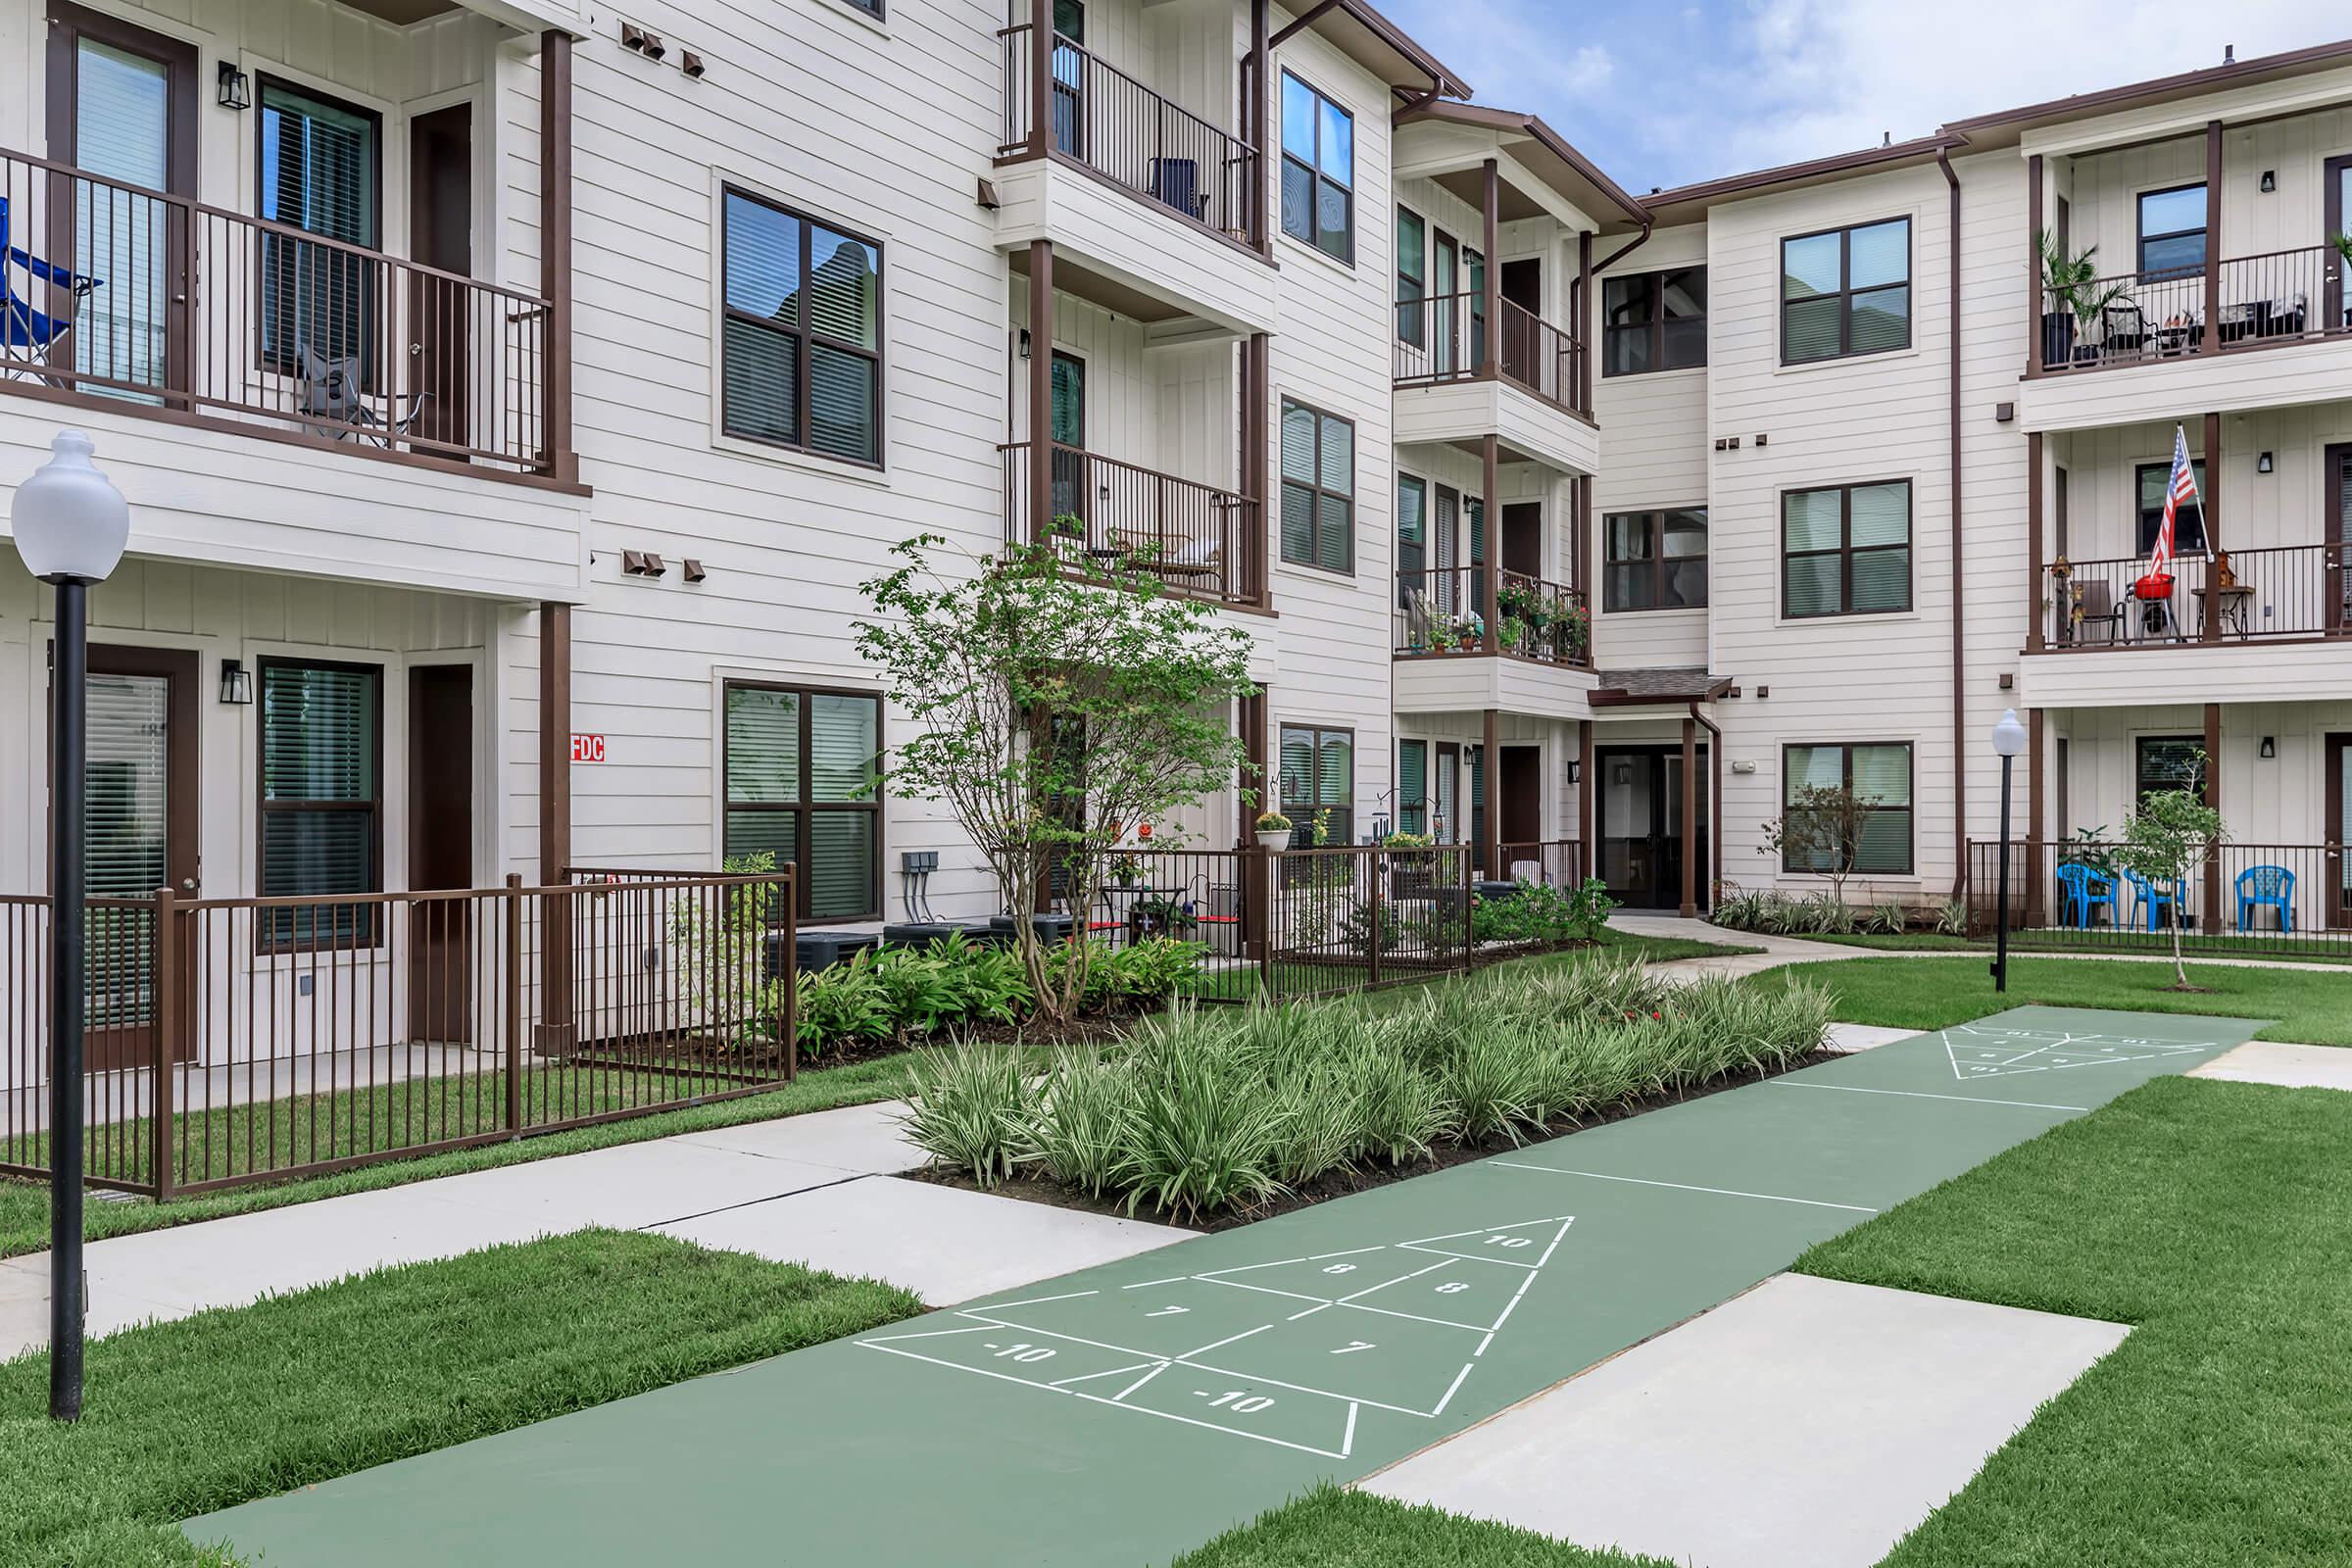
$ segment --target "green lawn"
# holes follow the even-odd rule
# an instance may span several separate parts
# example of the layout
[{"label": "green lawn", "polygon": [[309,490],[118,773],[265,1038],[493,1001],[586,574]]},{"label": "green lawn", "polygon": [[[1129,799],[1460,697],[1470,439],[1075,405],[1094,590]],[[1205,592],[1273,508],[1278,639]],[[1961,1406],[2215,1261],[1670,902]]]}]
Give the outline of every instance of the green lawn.
[{"label": "green lawn", "polygon": [[[2225,937],[2216,941],[2202,941],[2192,935],[2182,943],[2187,959],[2223,962],[2245,958],[2337,965],[2352,964],[2352,952],[2289,938]],[[2109,954],[2132,953],[2170,957],[2170,935],[2102,930],[2087,936],[2050,928],[2011,933],[2012,951]],[[1899,936],[1878,933],[1832,934],[1793,931],[1788,934],[1795,939],[1900,952],[1992,951],[1992,938],[1974,939],[1920,931]]]},{"label": "green lawn", "polygon": [[[150,1201],[95,1202],[86,1206],[85,1237],[96,1240],[581,1152],[620,1144],[896,1098],[902,1092],[903,1062],[882,1058],[843,1066],[808,1068],[793,1083],[762,1094],[519,1140],[380,1163],[324,1176],[252,1186],[158,1203]],[[34,1251],[47,1248],[48,1202],[46,1187],[35,1180],[0,1179],[0,1257]],[[356,1111],[364,1129],[368,1113],[354,1104],[368,1094],[337,1096],[332,1113],[348,1128]],[[217,1151],[229,1143],[243,1147],[241,1126],[214,1127]],[[274,1112],[282,1121],[294,1114],[280,1102]]]},{"label": "green lawn", "polygon": [[1838,998],[1837,1018],[1845,1021],[1928,1030],[1974,1019],[2014,1006],[2036,1004],[2190,1014],[2213,1014],[2275,1020],[2257,1038],[2352,1047],[2352,976],[2331,973],[2191,963],[2189,978],[2207,994],[2170,992],[2174,977],[2170,963],[2011,956],[2008,994],[1996,995],[1985,964],[1964,957],[1873,957],[1804,963],[1764,972],[1749,983],[1774,986],[1797,977],[1826,985]]},{"label": "green lawn", "polygon": [[641,1234],[591,1231],[389,1270],[96,1341],[88,1348],[85,1418],[70,1428],[46,1420],[47,1358],[38,1352],[0,1366],[0,1564],[106,1568],[230,1561],[183,1536],[175,1521],[812,1345],[915,1314],[920,1305],[907,1292]]},{"label": "green lawn", "polygon": [[[1742,955],[1764,951],[1758,947],[1732,945],[1692,939],[1640,935],[1605,927],[1594,946],[1623,953],[1637,953],[1649,962],[1664,962],[1682,958]],[[1280,963],[1280,982],[1286,994],[1348,993],[1361,987],[1367,971],[1359,964]],[[1206,1000],[1240,1000],[1258,991],[1255,969],[1233,969],[1206,973],[1194,988],[1195,995]],[[1500,967],[1568,962],[1591,951],[1590,947],[1499,960]]]},{"label": "green lawn", "polygon": [[1309,1494],[1179,1559],[1173,1568],[1673,1568],[1657,1559],[1592,1551],[1510,1527],[1464,1519],[1428,1507],[1410,1506],[1371,1495],[1328,1488]]}]

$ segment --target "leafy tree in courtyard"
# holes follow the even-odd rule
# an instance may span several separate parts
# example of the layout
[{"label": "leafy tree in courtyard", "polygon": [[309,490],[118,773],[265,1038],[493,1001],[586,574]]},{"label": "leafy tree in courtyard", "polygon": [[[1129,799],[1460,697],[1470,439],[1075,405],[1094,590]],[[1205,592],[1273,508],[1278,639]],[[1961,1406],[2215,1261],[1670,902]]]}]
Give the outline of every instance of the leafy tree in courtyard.
[{"label": "leafy tree in courtyard", "polygon": [[2206,803],[2201,782],[2206,760],[2202,750],[2195,755],[2192,782],[2188,786],[2155,791],[2145,795],[2124,824],[2122,842],[2111,851],[2114,862],[2173,896],[2170,924],[2177,989],[2191,990],[2180,954],[2181,905],[2188,877],[2229,835],[2220,811]]},{"label": "leafy tree in courtyard", "polygon": [[1830,879],[1833,905],[1843,906],[1843,883],[1855,867],[1875,808],[1881,804],[1875,795],[1858,793],[1847,786],[1805,784],[1788,802],[1783,817],[1763,824],[1764,838],[1758,852],[1781,857],[1784,865],[1820,872]]},{"label": "leafy tree in courtyard", "polygon": [[[1108,872],[1109,853],[1137,825],[1152,823],[1155,848],[1180,841],[1166,814],[1223,786],[1245,760],[1228,715],[1233,701],[1250,693],[1245,634],[1217,624],[1208,605],[1169,595],[1141,556],[1102,562],[1016,544],[977,560],[927,534],[895,546],[898,568],[861,585],[876,617],[856,623],[860,652],[888,672],[892,695],[919,727],[890,762],[890,787],[910,798],[942,802],[988,859],[1006,909],[1020,916],[1056,897],[1073,912],[1092,908]],[[1059,959],[1041,944],[1030,920],[1015,918],[1017,949],[1041,1012],[1060,1020],[1073,1015],[1086,985],[1087,944],[1077,943]]]}]

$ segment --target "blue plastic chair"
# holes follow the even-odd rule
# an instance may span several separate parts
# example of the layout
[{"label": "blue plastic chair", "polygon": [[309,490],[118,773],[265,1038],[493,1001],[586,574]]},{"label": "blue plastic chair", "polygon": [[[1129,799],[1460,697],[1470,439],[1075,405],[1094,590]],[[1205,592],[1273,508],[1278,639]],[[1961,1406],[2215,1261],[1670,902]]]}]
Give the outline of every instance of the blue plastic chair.
[{"label": "blue plastic chair", "polygon": [[2292,904],[2295,875],[2291,869],[2275,865],[2259,865],[2241,871],[2234,880],[2237,906],[2236,927],[2242,934],[2250,929],[2252,913],[2256,907],[2268,906],[2278,911],[2281,932],[2290,933],[2294,930]]},{"label": "blue plastic chair", "polygon": [[2068,924],[2086,929],[2091,928],[2093,909],[2102,906],[2108,909],[2111,924],[2122,924],[2117,898],[2117,885],[2111,875],[2087,864],[2071,862],[2058,866],[2056,875],[2061,888],[2064,907],[2063,914]]},{"label": "blue plastic chair", "polygon": [[9,267],[22,268],[31,279],[68,289],[78,302],[103,283],[9,245],[11,230],[8,201],[0,198],[0,359],[45,359],[74,326],[72,318],[50,317],[14,293]]},{"label": "blue plastic chair", "polygon": [[2135,872],[2126,869],[2121,873],[2134,893],[2131,923],[2139,924],[2143,922],[2146,930],[2152,934],[2159,929],[2158,919],[2160,910],[2168,925],[2177,919],[2180,906],[2178,883],[2169,882],[2159,885]]}]

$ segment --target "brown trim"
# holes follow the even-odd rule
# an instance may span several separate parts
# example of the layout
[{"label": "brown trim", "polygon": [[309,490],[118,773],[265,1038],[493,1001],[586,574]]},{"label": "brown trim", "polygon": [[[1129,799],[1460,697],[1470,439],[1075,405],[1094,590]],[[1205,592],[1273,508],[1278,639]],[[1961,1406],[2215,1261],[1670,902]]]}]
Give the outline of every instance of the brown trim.
[{"label": "brown trim", "polygon": [[1697,816],[1696,743],[1695,708],[1682,722],[1682,826],[1680,914],[1687,919],[1698,912],[1695,900]]},{"label": "brown trim", "polygon": [[1269,47],[1276,47],[1335,10],[1348,17],[1421,74],[1428,76],[1432,90],[1463,99],[1475,96],[1471,86],[1364,0],[1319,0],[1272,37]]},{"label": "brown trim", "polygon": [[[2347,177],[2352,177],[2352,153],[2327,159],[2323,167],[2325,222],[2323,234],[2340,234],[2352,231],[2352,217],[2343,198]],[[2325,324],[2331,330],[2340,328],[2344,321],[2347,298],[2352,298],[2352,289],[2347,288],[2346,270],[2352,270],[2352,264],[2339,257],[2328,267],[2328,277],[2324,290]]]},{"label": "brown trim", "polygon": [[[305,890],[273,891],[269,887],[269,820],[272,814],[367,811],[370,829],[368,886],[358,892],[384,892],[384,826],[387,761],[384,717],[388,666],[383,662],[266,655],[256,662],[254,716],[257,756],[255,781],[255,895],[268,899],[302,896]],[[367,801],[270,800],[267,785],[269,676],[275,669],[307,669],[363,672],[372,677],[371,748],[374,765],[373,793]],[[334,927],[321,934],[314,926],[308,940],[291,934],[280,937],[271,923],[256,918],[252,935],[257,954],[275,955],[344,949],[355,945],[372,948],[389,940],[385,926],[370,913],[368,925],[347,935]],[[331,900],[339,894],[320,895]]]},{"label": "brown trim", "polygon": [[1704,691],[1695,695],[1688,691],[1669,693],[1638,693],[1619,688],[1599,688],[1587,693],[1589,707],[1647,707],[1717,701],[1727,696],[1734,684],[1729,677],[1712,678]]},{"label": "brown trim", "polygon": [[1259,522],[1255,535],[1250,542],[1249,581],[1241,586],[1251,589],[1255,608],[1271,614],[1273,602],[1266,527],[1273,518],[1269,494],[1268,409],[1270,394],[1269,335],[1259,331],[1247,339],[1241,359],[1243,411],[1241,474],[1243,489]]},{"label": "brown trim", "polygon": [[[1965,893],[1968,861],[1967,794],[1967,743],[1964,553],[1967,536],[1965,525],[1961,366],[1963,231],[1961,185],[1945,149],[1938,149],[1936,162],[1947,185],[1947,423],[1949,567],[1949,640],[1954,858],[1954,897]],[[2039,469],[2032,477],[2037,491]]]},{"label": "brown trim", "polygon": [[[719,845],[722,867],[726,857],[727,817],[737,811],[791,816],[794,822],[797,920],[803,927],[880,919],[884,916],[883,868],[887,820],[881,775],[884,697],[872,689],[753,679],[727,679],[722,682],[720,712],[720,803]],[[727,699],[737,690],[787,693],[797,698],[799,771],[797,799],[789,801],[737,803],[730,798],[727,785],[731,734]],[[820,696],[851,698],[874,704],[876,750],[873,760],[873,787],[865,800],[820,802],[813,799],[813,698]],[[813,913],[813,820],[819,814],[863,815],[871,821],[869,904],[860,911],[816,917]]]},{"label": "brown trim", "polygon": [[2041,846],[2044,841],[2046,742],[2044,713],[2040,708],[2030,708],[2025,715],[2029,738],[2028,766],[2027,843],[2028,847],[2026,906],[2028,926],[2038,924],[2041,901],[2040,885]]},{"label": "brown trim", "polygon": [[2325,575],[2328,612],[2327,630],[2341,635],[2347,628],[2347,576],[2352,574],[2352,510],[2346,506],[2347,491],[2352,491],[2352,441],[2327,444],[2323,450],[2323,525],[2327,535],[2323,542],[2331,547]]},{"label": "brown trim", "polygon": [[[1493,505],[1498,490],[1498,440],[1492,432],[1481,438],[1481,494],[1478,498],[1477,527],[1471,531],[1472,565],[1480,570],[1484,611],[1484,647],[1489,655],[1499,653],[1500,578],[1499,517]],[[1494,267],[1486,268],[1490,281],[1494,275]],[[1468,507],[1465,499],[1463,520],[1468,521]],[[1489,332],[1490,344],[1496,334]]]},{"label": "brown trim", "polygon": [[1710,867],[1710,876],[1702,906],[1710,911],[1719,897],[1723,882],[1722,863],[1723,843],[1722,820],[1722,795],[1724,737],[1721,728],[1704,712],[1695,701],[1689,706],[1689,714],[1709,736],[1710,806],[1707,824]]},{"label": "brown trim", "polygon": [[1488,877],[1499,879],[1503,870],[1500,858],[1501,795],[1500,790],[1502,745],[1499,732],[1499,710],[1489,708],[1483,710],[1480,773],[1483,826],[1479,847]]},{"label": "brown trim", "polygon": [[2335,897],[2326,924],[2339,928],[2352,925],[2352,886],[2348,886],[2343,871],[2348,812],[2352,812],[2352,803],[2345,797],[2352,792],[2352,732],[2328,732],[2323,735],[2326,775],[2324,782],[2325,879]]},{"label": "brown trim", "polygon": [[538,827],[539,881],[543,885],[554,885],[571,862],[571,694],[572,690],[571,609],[566,603],[543,602],[539,613],[538,683]]},{"label": "brown trim", "polygon": [[[1629,614],[1707,609],[1709,599],[1703,596],[1695,605],[1665,604],[1668,559],[1664,552],[1665,518],[1670,514],[1696,515],[1703,531],[1707,526],[1708,509],[1703,503],[1694,507],[1666,507],[1604,514],[1601,549],[1603,613]],[[1650,551],[1645,563],[1652,567],[1649,604],[1610,604],[1611,567],[1643,564],[1643,560],[1621,561],[1611,555],[1616,522],[1639,518]],[[1672,558],[1678,562],[1698,561],[1705,571],[1711,560],[1711,534],[1707,551],[1698,556]]]},{"label": "brown trim", "polygon": [[2043,431],[2028,431],[2027,441],[2028,494],[2028,526],[2030,546],[2028,592],[2029,620],[2027,654],[2037,654],[2045,650],[2043,608],[2046,572],[2044,480],[2045,467]]},{"label": "brown trim", "polygon": [[[1642,200],[1631,194],[1538,116],[1443,98],[1410,102],[1394,112],[1393,122],[1398,125],[1424,121],[1486,128],[1504,134],[1525,134],[1566,165],[1630,220],[1642,223],[1646,234],[1648,215]],[[1573,198],[1580,193],[1562,192]]]},{"label": "brown trim", "polygon": [[1731,196],[1750,194],[1765,188],[1829,173],[1841,173],[1888,163],[1931,158],[1938,151],[1967,145],[1965,138],[1944,131],[1905,141],[1756,171],[1652,193],[1642,200],[1646,211],[1655,217],[1663,208],[1694,201],[1703,202]]},{"label": "brown trim", "polygon": [[[1704,307],[1708,268],[1702,263],[1623,272],[1602,278],[1596,335],[1603,380],[1707,367],[1709,343],[1702,335],[1700,359],[1688,365],[1666,364],[1666,278],[1695,272],[1700,280],[1702,308],[1698,316],[1671,318],[1685,323],[1695,319],[1703,327],[1709,318]],[[1614,323],[1609,299],[1611,287],[1642,279],[1656,279],[1647,295],[1653,309],[1643,320]],[[1649,350],[1648,364],[1637,368],[1616,368],[1610,347],[1613,334],[1637,331],[1645,337]]]},{"label": "brown trim", "polygon": [[2139,81],[1946,122],[1941,130],[1961,133],[2051,117],[2067,120],[2082,118],[2137,99],[2202,94],[2253,76],[2337,62],[2352,56],[2352,40],[2343,40]]},{"label": "brown trim", "polygon": [[[2222,425],[2220,413],[2208,412],[2204,416],[2203,442],[2207,480],[2200,490],[2198,499],[2207,554],[2210,560],[2220,550],[2217,502],[2220,476],[2223,470]],[[2223,615],[2207,612],[2202,617],[2200,640],[2207,643],[2219,643],[2223,630]]]},{"label": "brown trim", "polygon": [[[1282,814],[1292,817],[1294,828],[1311,831],[1311,816],[1324,809],[1347,810],[1348,830],[1344,843],[1352,844],[1355,834],[1355,803],[1358,780],[1358,733],[1353,725],[1329,724],[1314,720],[1277,720],[1272,725],[1274,734],[1273,762],[1277,803]],[[1319,772],[1324,737],[1346,735],[1348,749],[1348,800],[1342,806],[1328,806],[1318,801],[1294,802],[1282,793],[1281,740],[1284,734],[1294,730],[1310,736],[1310,777],[1307,782],[1310,794],[1319,794]]]},{"label": "brown trim", "polygon": [[[1780,611],[1783,619],[1823,619],[1886,613],[1906,613],[1916,609],[1916,497],[1913,479],[1907,477],[1781,490],[1777,519],[1781,566]],[[1851,493],[1858,488],[1876,488],[1883,485],[1900,485],[1906,493],[1906,535],[1903,544],[1855,548],[1852,543]],[[1787,544],[1786,504],[1791,496],[1840,492],[1840,545],[1835,550],[1788,551]],[[1855,555],[1886,554],[1900,549],[1906,553],[1906,594],[1903,604],[1859,611],[1851,608],[1852,563]],[[1792,559],[1815,559],[1836,554],[1840,559],[1838,609],[1798,614],[1789,610],[1788,596],[1788,563]]]},{"label": "brown trim", "polygon": [[2203,274],[2204,318],[2202,333],[2203,346],[2209,353],[2220,346],[2221,303],[2220,271],[2225,241],[2221,194],[2223,187],[2223,123],[2216,118],[2206,123],[2206,204]]},{"label": "brown trim", "polygon": [[[2199,638],[2188,638],[2177,642],[2170,639],[2116,643],[2096,642],[2045,647],[2042,657],[2067,657],[2089,653],[2102,653],[2118,650],[2139,652],[2199,648],[2204,646]],[[2341,644],[2345,638],[2342,632],[2265,638],[2243,642],[2233,636],[2227,641],[2237,646],[2251,645],[2266,648],[2284,648]]]},{"label": "brown trim", "polygon": [[[2044,166],[2041,154],[2031,155],[2027,160],[2028,187],[2028,244],[2025,254],[2028,341],[2026,374],[2037,372],[2043,356],[2045,311],[2042,296],[2043,272],[2039,247],[2044,225]],[[2060,250],[2065,250],[2064,235],[2059,240]]]},{"label": "brown trim", "polygon": [[1244,61],[1244,81],[1247,89],[1242,126],[1245,141],[1255,150],[1257,161],[1247,209],[1252,251],[1265,261],[1271,262],[1271,237],[1267,217],[1267,182],[1264,177],[1268,138],[1266,134],[1269,99],[1268,65],[1270,57],[1268,0],[1250,0],[1250,45]]},{"label": "brown trim", "polygon": [[[1120,180],[1054,147],[1042,154],[1042,160],[1085,176],[1148,208],[1180,222],[1195,233],[1205,236],[1268,267],[1278,267],[1270,253],[1270,237],[1266,247],[1252,244],[1194,219],[1164,201]],[[994,156],[991,167],[1004,168],[1040,160],[1041,155],[1021,148]]]},{"label": "brown trim", "polygon": [[572,382],[574,301],[573,278],[573,189],[572,37],[567,31],[557,27],[541,33],[541,204],[542,292],[548,300],[545,409],[548,474],[559,482],[577,482],[577,457],[573,447]]},{"label": "brown trim", "polygon": [[[1499,200],[1500,188],[1498,160],[1491,157],[1483,161],[1481,209],[1482,236],[1479,269],[1481,277],[1480,306],[1486,325],[1480,356],[1480,374],[1491,379],[1500,375],[1500,318]],[[1487,495],[1494,494],[1493,484],[1487,485]]]},{"label": "brown trim", "polygon": [[1578,855],[1580,880],[1591,879],[1595,861],[1594,830],[1594,742],[1592,721],[1588,718],[1578,721],[1579,756],[1577,784],[1578,796],[1579,850]]},{"label": "brown trim", "polygon": [[[1269,517],[1276,537],[1276,551],[1284,564],[1321,571],[1335,576],[1355,576],[1357,524],[1360,511],[1357,480],[1357,422],[1285,395],[1280,402],[1283,412],[1295,408],[1314,416],[1316,473],[1312,485],[1301,485],[1317,503],[1309,508],[1309,553],[1319,557],[1322,532],[1321,498],[1328,495],[1346,502],[1348,510],[1348,564],[1344,569],[1322,565],[1318,560],[1296,561],[1282,551],[1280,515]],[[1344,497],[1322,485],[1322,421],[1327,418],[1339,421],[1348,429],[1349,459],[1349,489]],[[1282,488],[1298,483],[1285,473],[1279,478]]]},{"label": "brown trim", "polygon": [[[1779,364],[1784,368],[1824,364],[1845,359],[1907,351],[1916,345],[1915,319],[1916,290],[1916,231],[1910,213],[1780,237],[1782,273],[1788,273],[1786,254],[1788,245],[1835,234],[1840,242],[1839,285],[1837,289],[1790,299],[1784,288],[1778,311]],[[1874,284],[1857,291],[1851,278],[1851,237],[1857,229],[1881,227],[1897,221],[1905,227],[1906,267],[1900,283]],[[1864,349],[1852,347],[1852,330],[1855,294],[1882,294],[1899,287],[1906,293],[1904,342]],[[1788,357],[1788,312],[1791,305],[1834,298],[1838,303],[1838,347],[1836,352],[1796,361]]]},{"label": "brown trim", "polygon": [[[881,242],[736,184],[723,182],[720,189],[721,363],[725,354],[724,325],[739,323],[792,343],[798,395],[793,416],[800,440],[787,441],[739,429],[731,425],[722,393],[720,411],[720,431],[728,437],[866,469],[886,471],[887,299],[884,285],[886,251]],[[733,246],[728,208],[736,199],[767,211],[798,224],[799,318],[791,323],[736,307],[725,299]],[[871,250],[875,257],[875,347],[871,349],[818,331],[809,296],[815,269],[812,234],[818,228]],[[873,371],[872,427],[873,457],[863,459],[827,451],[814,444],[813,355],[818,347],[869,363]]]},{"label": "brown trim", "polygon": [[[2217,811],[2223,808],[2223,766],[2221,706],[2217,703],[2206,703],[2203,710],[2203,746],[2205,758],[2202,773],[2202,791],[2205,806]],[[2206,931],[2210,934],[2220,930],[2222,893],[2218,841],[2208,846],[2204,880],[2203,918]]]},{"label": "brown trim", "polygon": [[[1780,767],[1775,796],[1776,807],[1786,812],[1788,796],[1788,758],[1792,749],[1819,750],[1836,748],[1840,754],[1840,787],[1850,792],[1853,786],[1853,752],[1858,748],[1899,747],[1907,753],[1906,779],[1908,798],[1902,807],[1873,806],[1872,811],[1901,810],[1906,822],[1906,860],[1901,870],[1852,870],[1847,874],[1863,876],[1916,876],[1918,863],[1917,823],[1917,749],[1913,742],[1890,740],[1858,740],[1854,741],[1784,741],[1780,748]],[[1783,873],[1804,875],[1826,874],[1788,864],[1788,853],[1784,851],[1778,867]],[[1958,877],[1965,878],[1964,868]]]},{"label": "brown trim", "polygon": [[1029,325],[1031,349],[1028,388],[1028,526],[1023,543],[1038,545],[1050,537],[1053,525],[1054,484],[1052,426],[1052,348],[1055,326],[1055,303],[1053,279],[1054,250],[1050,239],[1032,239],[1029,249]]},{"label": "brown trim", "polygon": [[[1313,163],[1299,165],[1309,172],[1311,199],[1306,207],[1312,232],[1301,236],[1285,226],[1283,231],[1293,240],[1351,269],[1356,266],[1359,222],[1357,208],[1357,164],[1361,142],[1354,132],[1355,113],[1341,100],[1321,90],[1301,74],[1285,67],[1278,74],[1278,90],[1287,90],[1287,83],[1295,81],[1320,104],[1325,104],[1347,119],[1349,126],[1349,178],[1344,186],[1332,181],[1347,194],[1347,253],[1337,257],[1322,244],[1320,188],[1327,177],[1320,166],[1322,114],[1314,115],[1315,142]],[[1298,161],[1281,142],[1278,132],[1273,152],[1278,179],[1282,177],[1285,166]],[[1278,124],[1287,119],[1278,106],[1275,120]]]}]

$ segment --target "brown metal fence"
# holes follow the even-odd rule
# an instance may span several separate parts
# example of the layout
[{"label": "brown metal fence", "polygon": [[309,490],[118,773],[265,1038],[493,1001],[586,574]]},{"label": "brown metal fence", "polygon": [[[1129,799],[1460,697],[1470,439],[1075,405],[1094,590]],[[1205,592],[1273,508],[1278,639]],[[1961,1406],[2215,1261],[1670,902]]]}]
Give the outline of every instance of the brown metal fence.
[{"label": "brown metal fence", "polygon": [[[793,1077],[793,873],[765,875],[661,874],[564,885],[301,898],[90,900],[83,1152],[89,1184],[167,1197],[525,1136],[760,1091]],[[32,1175],[46,1171],[49,1059],[47,901],[0,898],[0,974],[8,978],[0,1032],[0,1170]]]},{"label": "brown metal fence", "polygon": [[[2207,956],[2328,959],[2352,958],[2352,867],[2343,845],[2225,845],[2176,885],[2133,878],[2117,863],[2112,844],[2016,842],[2010,845],[2009,937],[2014,946],[2069,951],[2170,953],[2176,929],[2184,952]],[[1989,841],[1970,841],[1968,896],[1972,936],[1993,936],[1999,913],[1999,845]]]},{"label": "brown metal fence", "polygon": [[1577,839],[1556,839],[1541,841],[1504,843],[1498,847],[1498,862],[1502,879],[1526,880],[1565,892],[1572,891],[1583,883],[1579,855],[1580,845]]}]

